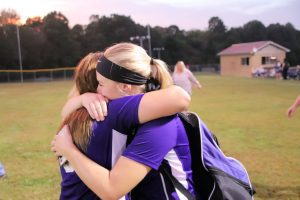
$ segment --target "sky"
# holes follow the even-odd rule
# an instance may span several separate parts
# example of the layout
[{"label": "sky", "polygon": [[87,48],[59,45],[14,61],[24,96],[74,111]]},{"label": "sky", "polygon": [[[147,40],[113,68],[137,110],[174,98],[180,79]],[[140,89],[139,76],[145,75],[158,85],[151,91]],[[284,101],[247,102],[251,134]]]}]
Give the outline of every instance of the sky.
[{"label": "sky", "polygon": [[232,27],[238,27],[242,26],[248,22],[254,20],[260,20],[266,27],[270,24],[277,23],[284,25],[287,23],[293,24],[296,29],[300,30],[300,0],[105,0],[14,0],[0,0],[0,10],[10,8],[15,10],[20,16],[23,24],[28,17],[41,16],[43,17],[52,11],[59,11],[68,18],[70,27],[76,24],[85,25],[89,23],[89,17],[93,14],[101,16],[108,16],[112,14],[117,14],[130,16],[133,21],[142,25],[158,26],[167,27],[171,25],[177,25],[180,29],[189,30],[196,29],[205,31],[208,27],[208,22],[210,18],[216,16],[220,18],[228,29]]}]

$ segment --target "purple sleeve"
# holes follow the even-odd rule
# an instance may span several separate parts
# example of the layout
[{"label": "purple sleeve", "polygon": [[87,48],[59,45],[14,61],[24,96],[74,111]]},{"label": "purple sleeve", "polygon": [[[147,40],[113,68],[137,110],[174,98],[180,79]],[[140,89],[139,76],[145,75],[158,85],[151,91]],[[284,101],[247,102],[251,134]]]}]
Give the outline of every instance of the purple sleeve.
[{"label": "purple sleeve", "polygon": [[140,94],[132,96],[127,96],[111,101],[108,106],[108,116],[109,120],[112,124],[112,127],[115,127],[117,131],[130,130],[139,125],[138,111],[140,102],[144,94]]},{"label": "purple sleeve", "polygon": [[169,151],[176,145],[177,133],[177,127],[173,116],[167,117],[151,121],[142,125],[138,130],[133,140],[126,149],[123,153],[123,156],[135,161],[141,163],[150,167],[157,170],[159,167],[162,161]]}]

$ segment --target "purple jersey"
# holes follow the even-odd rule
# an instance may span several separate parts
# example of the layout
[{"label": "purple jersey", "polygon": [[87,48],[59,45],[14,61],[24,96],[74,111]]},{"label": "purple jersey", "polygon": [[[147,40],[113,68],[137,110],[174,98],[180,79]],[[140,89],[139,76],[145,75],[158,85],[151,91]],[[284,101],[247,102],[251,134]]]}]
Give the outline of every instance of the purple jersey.
[{"label": "purple jersey", "polygon": [[187,199],[178,190],[174,188],[171,182],[165,178],[157,171],[162,161],[165,160],[169,166],[174,177],[186,188],[194,195],[191,165],[191,158],[189,144],[184,127],[178,115],[168,117],[162,118],[143,124],[138,130],[133,140],[126,149],[122,155],[126,157],[148,166],[152,168],[151,172],[147,175],[143,181],[129,194],[129,198],[134,199],[156,199],[160,200],[169,199]]},{"label": "purple jersey", "polygon": [[[135,127],[139,125],[138,114],[138,110],[139,104],[144,94],[140,94],[135,96],[128,96],[118,99],[109,102],[108,107],[109,113],[103,122],[93,122],[92,129],[92,134],[87,149],[86,156],[100,165],[110,170],[126,147],[127,135],[131,133]],[[70,200],[85,199],[91,200],[95,199],[99,199],[81,180],[70,166],[61,167],[62,182],[61,183],[61,193],[60,198],[61,200],[66,199]]]}]

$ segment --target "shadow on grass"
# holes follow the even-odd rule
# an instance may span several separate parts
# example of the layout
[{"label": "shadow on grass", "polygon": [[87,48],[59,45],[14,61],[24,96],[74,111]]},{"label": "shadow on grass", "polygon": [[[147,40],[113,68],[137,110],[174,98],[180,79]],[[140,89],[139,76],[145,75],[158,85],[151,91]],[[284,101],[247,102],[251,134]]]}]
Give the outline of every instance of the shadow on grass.
[{"label": "shadow on grass", "polygon": [[278,186],[264,185],[257,183],[253,183],[254,188],[256,192],[255,196],[260,198],[263,199],[272,199],[291,200],[296,200],[300,199],[300,186],[296,186],[282,187]]}]

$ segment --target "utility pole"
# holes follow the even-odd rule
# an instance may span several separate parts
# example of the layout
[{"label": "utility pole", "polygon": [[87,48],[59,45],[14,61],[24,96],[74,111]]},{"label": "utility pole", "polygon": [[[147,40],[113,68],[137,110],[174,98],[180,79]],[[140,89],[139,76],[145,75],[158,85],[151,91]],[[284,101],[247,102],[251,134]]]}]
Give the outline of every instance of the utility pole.
[{"label": "utility pole", "polygon": [[143,40],[147,39],[147,36],[133,36],[135,37],[130,37],[131,42],[132,41],[137,40],[139,40],[140,44],[140,45],[143,49]]},{"label": "utility pole", "polygon": [[151,40],[150,26],[148,24],[147,26],[147,35],[142,36],[140,35],[130,37],[130,41],[139,40],[140,44],[141,47],[144,48],[143,45],[143,41],[147,39],[148,41],[148,53],[151,58],[152,56]]},{"label": "utility pole", "polygon": [[164,47],[157,47],[152,49],[154,50],[152,51],[157,51],[158,57],[156,58],[161,59],[161,51],[164,51]]},{"label": "utility pole", "polygon": [[18,49],[18,53],[19,61],[20,71],[21,83],[23,83],[23,74],[22,69],[23,71],[22,62],[22,58],[21,51],[20,40],[19,29],[18,25],[16,25],[17,39]]},{"label": "utility pole", "polygon": [[150,27],[151,26],[147,25],[147,31],[148,45],[148,49],[150,57],[152,57],[152,53],[151,42],[151,38]]}]

